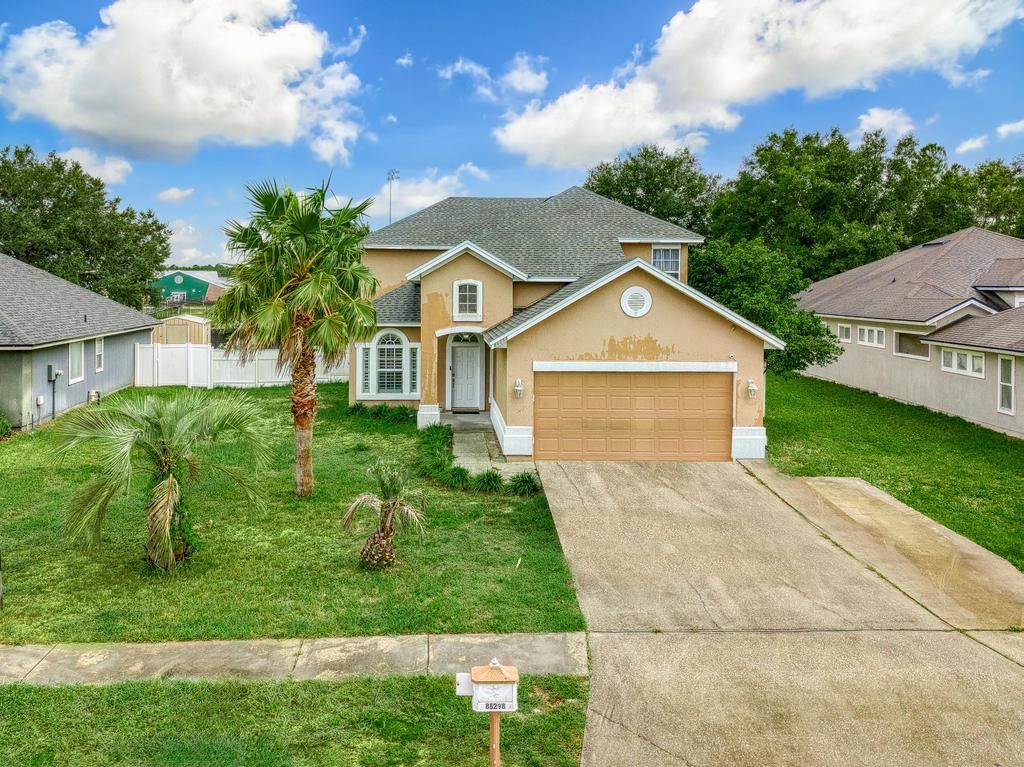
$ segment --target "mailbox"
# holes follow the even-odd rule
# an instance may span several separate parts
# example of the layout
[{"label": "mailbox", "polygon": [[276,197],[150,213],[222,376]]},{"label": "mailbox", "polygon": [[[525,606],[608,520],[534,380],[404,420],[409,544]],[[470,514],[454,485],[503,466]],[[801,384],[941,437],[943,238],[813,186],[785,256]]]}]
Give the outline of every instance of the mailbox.
[{"label": "mailbox", "polygon": [[517,712],[517,702],[519,675],[516,667],[500,665],[497,659],[493,659],[489,665],[472,667],[470,674],[472,685],[472,707],[474,711],[487,713]]}]

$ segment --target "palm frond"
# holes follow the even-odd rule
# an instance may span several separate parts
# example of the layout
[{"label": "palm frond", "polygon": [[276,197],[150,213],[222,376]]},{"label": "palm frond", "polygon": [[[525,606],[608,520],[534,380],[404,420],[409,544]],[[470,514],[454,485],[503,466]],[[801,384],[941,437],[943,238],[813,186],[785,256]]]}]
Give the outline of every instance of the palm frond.
[{"label": "palm frond", "polygon": [[343,517],[342,522],[344,529],[349,530],[356,515],[362,509],[368,509],[379,516],[382,509],[383,502],[381,498],[371,493],[364,493],[359,496],[350,504]]}]

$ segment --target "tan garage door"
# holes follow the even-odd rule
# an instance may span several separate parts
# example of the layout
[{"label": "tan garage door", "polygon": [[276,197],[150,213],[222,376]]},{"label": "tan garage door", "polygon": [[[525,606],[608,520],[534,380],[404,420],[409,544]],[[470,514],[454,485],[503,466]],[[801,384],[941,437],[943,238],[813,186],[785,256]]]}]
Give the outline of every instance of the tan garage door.
[{"label": "tan garage door", "polygon": [[731,456],[732,403],[732,375],[728,373],[653,373],[539,372],[535,374],[534,453],[537,460],[729,460]]}]

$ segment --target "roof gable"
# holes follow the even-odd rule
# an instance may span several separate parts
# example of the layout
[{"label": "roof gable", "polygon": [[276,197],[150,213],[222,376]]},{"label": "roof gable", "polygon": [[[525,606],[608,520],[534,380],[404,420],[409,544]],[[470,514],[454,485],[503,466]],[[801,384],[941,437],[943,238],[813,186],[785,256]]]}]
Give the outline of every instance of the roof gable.
[{"label": "roof gable", "polygon": [[440,268],[446,264],[463,255],[470,255],[485,263],[514,280],[526,280],[528,275],[510,264],[469,241],[464,241],[433,258],[405,275],[408,281],[417,281],[426,275]]},{"label": "roof gable", "polygon": [[3,298],[0,308],[0,347],[32,347],[147,328],[160,324],[154,318],[9,256],[0,254],[0,294]]},{"label": "roof gable", "polygon": [[634,259],[627,262],[605,264],[595,269],[592,273],[544,298],[521,312],[485,331],[484,338],[489,346],[504,347],[508,340],[517,336],[618,278],[634,270],[641,270],[759,338],[770,348],[783,349],[786,344],[782,340],[688,285],[670,277],[641,259]]}]

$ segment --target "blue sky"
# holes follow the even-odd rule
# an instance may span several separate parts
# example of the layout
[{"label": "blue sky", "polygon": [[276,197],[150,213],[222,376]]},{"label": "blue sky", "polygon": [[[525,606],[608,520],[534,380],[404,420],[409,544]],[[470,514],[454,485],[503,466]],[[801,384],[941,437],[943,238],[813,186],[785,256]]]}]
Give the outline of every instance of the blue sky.
[{"label": "blue sky", "polygon": [[[394,202],[397,216],[451,194],[546,196],[582,180],[586,166],[645,140],[694,147],[708,168],[730,175],[755,142],[776,129],[826,130],[835,125],[855,138],[860,127],[882,127],[892,136],[911,129],[924,141],[940,142],[963,164],[1024,154],[1024,0],[831,0],[819,4],[793,0],[727,0],[620,2],[340,2],[336,0],[106,0],[6,4],[0,16],[0,112],[4,143],[29,143],[41,152],[66,152],[109,181],[111,190],[136,208],[152,208],[174,228],[175,263],[222,260],[221,226],[228,217],[245,217],[244,184],[270,176],[304,187],[332,175],[332,190],[342,198],[380,196],[387,168],[401,171]],[[386,224],[386,200],[378,199],[372,222]]]}]

